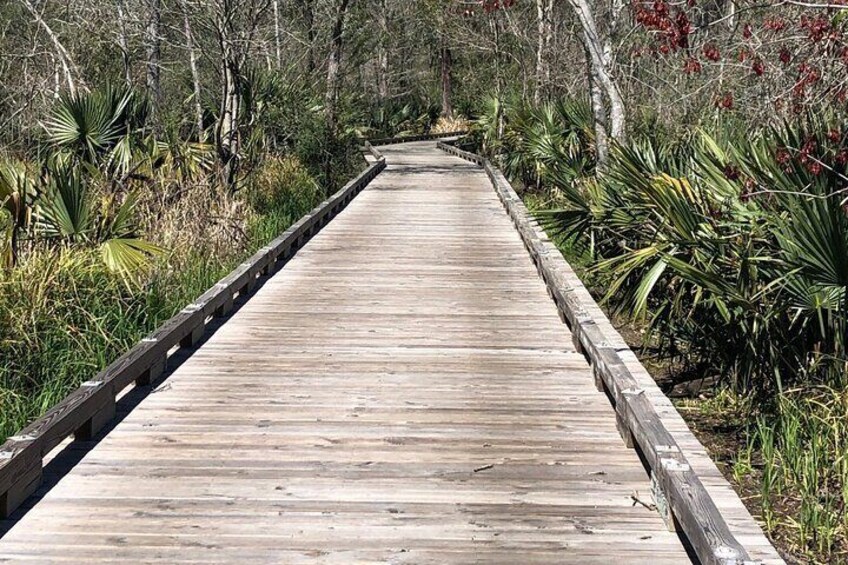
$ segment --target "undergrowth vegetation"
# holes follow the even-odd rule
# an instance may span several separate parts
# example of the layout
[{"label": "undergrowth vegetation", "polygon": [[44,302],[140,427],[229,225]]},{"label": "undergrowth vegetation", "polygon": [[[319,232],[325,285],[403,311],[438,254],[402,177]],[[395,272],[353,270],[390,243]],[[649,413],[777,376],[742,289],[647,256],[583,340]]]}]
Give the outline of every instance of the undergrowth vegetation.
[{"label": "undergrowth vegetation", "polygon": [[786,538],[794,551],[806,558],[830,562],[848,557],[848,462],[846,458],[848,370],[848,216],[846,212],[848,124],[838,118],[815,115],[741,134],[735,124],[718,122],[674,137],[646,122],[626,143],[614,145],[606,168],[594,175],[594,137],[587,103],[567,99],[533,109],[521,104],[490,108],[475,124],[475,143],[497,158],[508,175],[524,187],[548,230],[558,238],[567,254],[587,264],[586,277],[613,314],[631,319],[644,331],[644,348],[674,368],[671,385],[696,380],[723,389],[735,399],[745,439],[739,447],[734,469],[739,479],[747,473],[758,485],[757,512],[773,536]]},{"label": "undergrowth vegetation", "polygon": [[128,89],[109,86],[60,98],[44,124],[43,136],[34,150],[0,155],[0,242],[5,266],[0,275],[0,440],[17,432],[211,286],[247,256],[286,229],[364,165],[352,135],[325,136],[322,115],[302,109],[306,102],[298,101],[299,121],[286,128],[272,127],[271,118],[285,112],[279,105],[289,103],[288,89],[257,74],[246,112],[265,112],[256,115],[236,185],[223,181],[212,144],[178,135],[174,129],[156,132],[149,126],[147,99]]}]

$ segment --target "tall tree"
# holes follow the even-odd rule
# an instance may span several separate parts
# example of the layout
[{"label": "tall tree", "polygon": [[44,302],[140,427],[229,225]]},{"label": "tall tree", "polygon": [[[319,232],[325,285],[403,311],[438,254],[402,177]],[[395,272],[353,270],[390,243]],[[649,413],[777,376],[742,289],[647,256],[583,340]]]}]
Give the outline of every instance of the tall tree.
[{"label": "tall tree", "polygon": [[49,38],[55,49],[56,56],[60,63],[66,79],[67,86],[72,95],[76,94],[77,88],[77,84],[74,76],[79,74],[74,63],[59,37],[45,20],[40,12],[30,0],[21,0],[22,3],[30,13]]},{"label": "tall tree", "polygon": [[386,101],[389,96],[389,87],[388,83],[389,67],[389,63],[388,44],[389,40],[388,19],[388,9],[386,0],[380,0],[377,7],[378,37],[377,71],[378,75],[378,93],[381,103]]},{"label": "tall tree", "polygon": [[552,16],[554,0],[536,0],[537,16],[536,68],[535,73],[536,84],[534,94],[534,100],[536,104],[539,104],[544,96],[550,77],[549,67],[547,57],[547,52],[552,41]]},{"label": "tall tree", "polygon": [[[625,105],[618,86],[611,72],[611,41],[602,39],[597,27],[593,12],[587,0],[569,0],[582,28],[582,39],[586,54],[590,78],[590,91],[592,95],[592,106],[596,132],[601,128],[610,135],[602,135],[596,139],[599,162],[599,171],[603,171],[608,150],[607,138],[623,143],[626,133],[626,116]],[[605,96],[599,97],[592,89],[597,87]],[[605,104],[600,104],[603,97]]]},{"label": "tall tree", "polygon": [[315,0],[295,0],[299,14],[299,19],[304,29],[304,40],[306,44],[306,68],[309,73],[314,72],[317,66],[315,51],[316,34],[315,31],[315,8],[314,4]]},{"label": "tall tree", "polygon": [[214,4],[213,25],[217,38],[220,56],[221,96],[216,136],[216,143],[225,183],[231,190],[236,190],[241,156],[241,123],[244,80],[243,71],[254,44],[258,27],[262,19],[269,9],[271,0],[216,0]]},{"label": "tall tree", "polygon": [[146,64],[146,83],[148,92],[152,102],[154,124],[158,131],[161,126],[162,117],[161,60],[161,0],[147,0],[147,24],[145,32]]},{"label": "tall tree", "polygon": [[126,15],[123,0],[116,0],[116,8],[118,19],[118,41],[122,56],[122,60],[124,71],[124,78],[125,82],[128,87],[132,85],[131,67],[130,58],[128,32],[127,34]]},{"label": "tall tree", "polygon": [[453,118],[452,93],[452,65],[453,63],[451,49],[445,45],[440,48],[441,86],[441,114],[446,118]]},{"label": "tall tree", "polygon": [[325,112],[328,129],[333,135],[337,129],[337,107],[343,40],[344,24],[347,11],[352,0],[339,0],[336,6],[334,23],[331,31],[330,50],[327,66],[327,71],[325,101]]},{"label": "tall tree", "polygon": [[196,46],[191,22],[189,5],[186,0],[180,1],[183,18],[183,25],[186,47],[189,57],[189,68],[191,73],[193,92],[192,100],[194,108],[195,125],[199,142],[205,141],[205,134],[203,123],[202,90],[198,67],[198,59]]}]

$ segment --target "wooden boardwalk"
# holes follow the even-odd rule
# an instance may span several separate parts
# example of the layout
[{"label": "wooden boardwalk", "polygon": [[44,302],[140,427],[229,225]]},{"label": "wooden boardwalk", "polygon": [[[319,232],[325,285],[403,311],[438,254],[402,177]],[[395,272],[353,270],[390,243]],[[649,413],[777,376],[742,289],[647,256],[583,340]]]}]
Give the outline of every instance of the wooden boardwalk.
[{"label": "wooden boardwalk", "polygon": [[635,451],[623,444],[609,400],[596,389],[586,360],[576,350],[506,213],[481,169],[436,150],[433,141],[384,148],[389,167],[161,384],[100,440],[22,516],[8,523],[0,544],[0,561],[91,563],[119,562],[420,563],[684,563],[690,560],[677,534],[668,532],[658,513],[632,500],[651,501],[649,478]]}]

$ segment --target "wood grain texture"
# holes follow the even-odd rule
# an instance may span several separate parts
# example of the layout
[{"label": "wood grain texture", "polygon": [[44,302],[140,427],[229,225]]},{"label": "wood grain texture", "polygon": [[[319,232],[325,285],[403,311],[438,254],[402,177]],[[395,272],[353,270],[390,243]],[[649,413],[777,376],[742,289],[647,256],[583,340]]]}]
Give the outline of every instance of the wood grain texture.
[{"label": "wood grain texture", "polygon": [[368,168],[312,210],[268,245],[262,248],[233,271],[103,370],[93,379],[84,383],[35,421],[0,446],[0,518],[8,517],[37,489],[42,477],[42,464],[45,456],[72,435],[79,439],[91,438],[115,417],[115,398],[132,382],[142,386],[150,385],[164,370],[169,352],[177,344],[184,348],[192,348],[204,336],[206,317],[226,315],[232,307],[234,297],[250,294],[261,276],[270,275],[276,267],[289,258],[313,235],[325,225],[385,167],[385,159],[369,145],[370,163]]},{"label": "wood grain texture", "polygon": [[659,515],[631,498],[650,503],[650,480],[635,451],[626,447],[616,428],[616,414],[573,341],[483,170],[437,150],[433,141],[381,147],[389,166],[352,203],[310,241],[213,335],[81,459],[35,506],[11,524],[0,542],[0,561],[50,563],[347,563],[686,563],[691,561],[677,535],[668,531]]},{"label": "wood grain texture", "polygon": [[446,143],[438,143],[442,150],[482,166],[521,237],[560,314],[574,333],[574,343],[592,365],[598,388],[607,392],[615,407],[619,430],[627,445],[638,447],[651,470],[652,484],[657,487],[658,507],[670,528],[680,527],[702,563],[719,565],[755,562],[782,563],[781,559],[728,483],[723,478],[677,412],[606,317],[577,276],[525,207],[502,173],[484,158]]}]

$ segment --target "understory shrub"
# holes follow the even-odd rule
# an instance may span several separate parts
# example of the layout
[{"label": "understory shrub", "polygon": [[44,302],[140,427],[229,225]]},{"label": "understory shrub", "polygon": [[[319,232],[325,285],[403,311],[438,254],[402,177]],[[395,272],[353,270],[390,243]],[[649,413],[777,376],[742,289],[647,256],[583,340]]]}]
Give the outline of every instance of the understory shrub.
[{"label": "understory shrub", "polygon": [[[524,196],[568,258],[580,264],[600,298],[619,318],[630,320],[643,331],[645,351],[672,368],[671,383],[697,379],[735,398],[743,435],[733,468],[741,484],[751,479],[758,494],[750,499],[769,531],[805,560],[842,563],[848,556],[846,441],[848,367],[848,122],[836,117],[810,115],[785,124],[745,132],[732,124],[684,131],[675,137],[648,124],[635,128],[626,144],[613,146],[607,168],[594,175],[594,140],[583,112],[563,111],[573,104],[547,105],[535,110],[494,103],[475,125],[477,145],[500,162],[506,173],[526,190]],[[720,407],[718,417],[729,417],[730,411]]]},{"label": "understory shrub", "polygon": [[308,171],[295,156],[274,156],[266,158],[252,176],[247,191],[247,199],[253,209],[260,213],[266,213],[272,210],[278,210],[292,207],[299,210],[316,201],[320,195],[319,187]]}]

